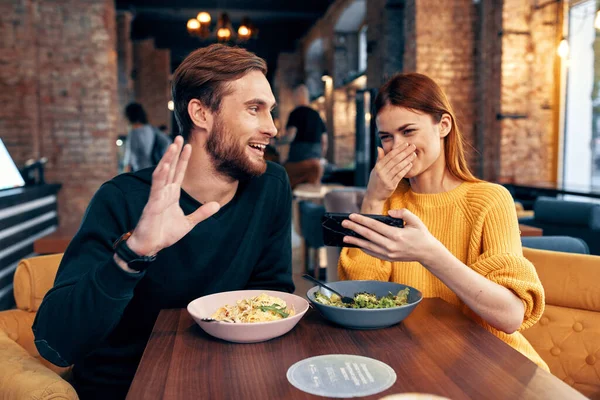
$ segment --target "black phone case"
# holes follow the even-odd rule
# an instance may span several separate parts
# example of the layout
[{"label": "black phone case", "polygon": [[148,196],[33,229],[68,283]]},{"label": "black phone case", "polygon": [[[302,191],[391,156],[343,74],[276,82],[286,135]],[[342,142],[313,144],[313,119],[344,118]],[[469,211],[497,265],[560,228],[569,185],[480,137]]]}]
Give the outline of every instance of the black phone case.
[{"label": "black phone case", "polygon": [[[325,246],[348,247],[357,247],[357,246],[343,242],[343,236],[351,236],[364,239],[362,236],[351,230],[343,227],[341,225],[343,221],[349,219],[349,213],[325,213],[322,218],[322,222],[323,238]],[[361,214],[363,215],[384,223],[391,226],[400,228],[404,228],[404,220],[393,218],[389,216],[383,215]]]}]

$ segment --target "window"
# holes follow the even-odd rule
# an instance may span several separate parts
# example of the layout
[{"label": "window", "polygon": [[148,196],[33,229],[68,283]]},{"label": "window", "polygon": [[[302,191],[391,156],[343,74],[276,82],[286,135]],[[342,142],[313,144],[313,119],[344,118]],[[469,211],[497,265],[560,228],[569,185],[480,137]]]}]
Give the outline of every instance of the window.
[{"label": "window", "polygon": [[359,31],[358,50],[358,72],[361,73],[365,72],[367,68],[367,25],[362,26]]},{"label": "window", "polygon": [[566,95],[564,147],[563,181],[569,185],[600,186],[600,54],[595,54],[595,47],[599,49],[597,41],[600,43],[599,31],[594,28],[596,10],[595,0],[587,0],[572,6],[569,11],[569,32],[568,37],[569,47]]}]

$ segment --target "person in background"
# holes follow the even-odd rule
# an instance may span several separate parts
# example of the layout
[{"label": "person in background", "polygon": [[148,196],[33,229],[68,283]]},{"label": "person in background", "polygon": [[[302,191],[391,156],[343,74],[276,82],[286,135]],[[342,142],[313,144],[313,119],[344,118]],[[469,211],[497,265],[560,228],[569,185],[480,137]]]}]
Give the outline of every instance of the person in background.
[{"label": "person in background", "polygon": [[192,52],[174,72],[172,93],[180,133],[156,167],[118,176],[101,186],[91,201],[78,231],[63,256],[53,287],[42,300],[33,325],[36,346],[41,356],[59,366],[73,365],[73,383],[80,399],[121,399],[125,397],[159,312],[166,308],[183,308],[196,298],[218,292],[253,289],[293,292],[291,246],[292,193],[285,171],[280,165],[264,161],[264,149],[277,132],[270,114],[276,103],[266,76],[266,62],[247,50],[216,44]]},{"label": "person in background", "polygon": [[285,135],[281,139],[291,142],[288,158],[284,166],[289,176],[291,186],[294,188],[301,183],[319,184],[323,174],[323,167],[320,160],[326,154],[328,145],[326,127],[318,112],[309,106],[309,93],[306,85],[302,84],[294,88],[294,102],[296,107],[291,113],[287,122]]},{"label": "person in background", "polygon": [[163,124],[159,126],[158,125],[158,130],[167,135],[168,136],[170,136],[169,133],[167,125]]},{"label": "person in background", "polygon": [[421,291],[424,297],[438,297],[456,306],[482,326],[546,370],[547,366],[521,332],[537,323],[544,310],[544,291],[534,266],[523,256],[514,200],[503,186],[482,181],[474,177],[468,168],[463,149],[463,140],[452,108],[442,89],[431,79],[418,73],[404,73],[395,76],[381,88],[374,102],[377,127],[383,148],[378,148],[378,159],[371,173],[361,210],[365,214],[386,214],[404,220],[405,228],[395,228],[358,214],[353,214],[341,224],[361,235],[364,239],[347,236],[343,240],[360,248],[343,248],[338,268],[341,279],[392,281],[412,286]]},{"label": "person in background", "polygon": [[134,172],[155,165],[152,160],[152,151],[155,139],[155,128],[148,123],[147,115],[142,105],[138,103],[129,103],[125,109],[125,113],[130,125],[130,129],[127,138],[123,163],[125,172]]}]

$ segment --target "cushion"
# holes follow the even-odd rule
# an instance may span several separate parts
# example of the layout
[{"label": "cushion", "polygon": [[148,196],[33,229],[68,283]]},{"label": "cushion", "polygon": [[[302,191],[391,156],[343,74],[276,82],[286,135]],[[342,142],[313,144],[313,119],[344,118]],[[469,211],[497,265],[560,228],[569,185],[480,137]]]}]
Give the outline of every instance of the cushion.
[{"label": "cushion", "polygon": [[62,257],[62,253],[53,255],[39,256],[21,260],[16,270],[14,277],[14,295],[17,307],[22,310],[33,312],[37,311],[45,295],[53,286],[56,274]]}]

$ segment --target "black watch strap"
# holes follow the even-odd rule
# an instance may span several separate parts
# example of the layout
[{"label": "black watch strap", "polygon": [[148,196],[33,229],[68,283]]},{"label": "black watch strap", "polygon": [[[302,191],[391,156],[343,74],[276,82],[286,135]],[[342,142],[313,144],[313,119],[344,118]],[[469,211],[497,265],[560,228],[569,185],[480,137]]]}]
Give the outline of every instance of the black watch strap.
[{"label": "black watch strap", "polygon": [[131,232],[127,232],[116,241],[113,246],[118,257],[122,259],[126,263],[128,267],[136,271],[140,272],[145,270],[150,264],[150,263],[156,259],[156,255],[146,256],[141,256],[134,252],[127,244],[127,239],[131,236]]}]

